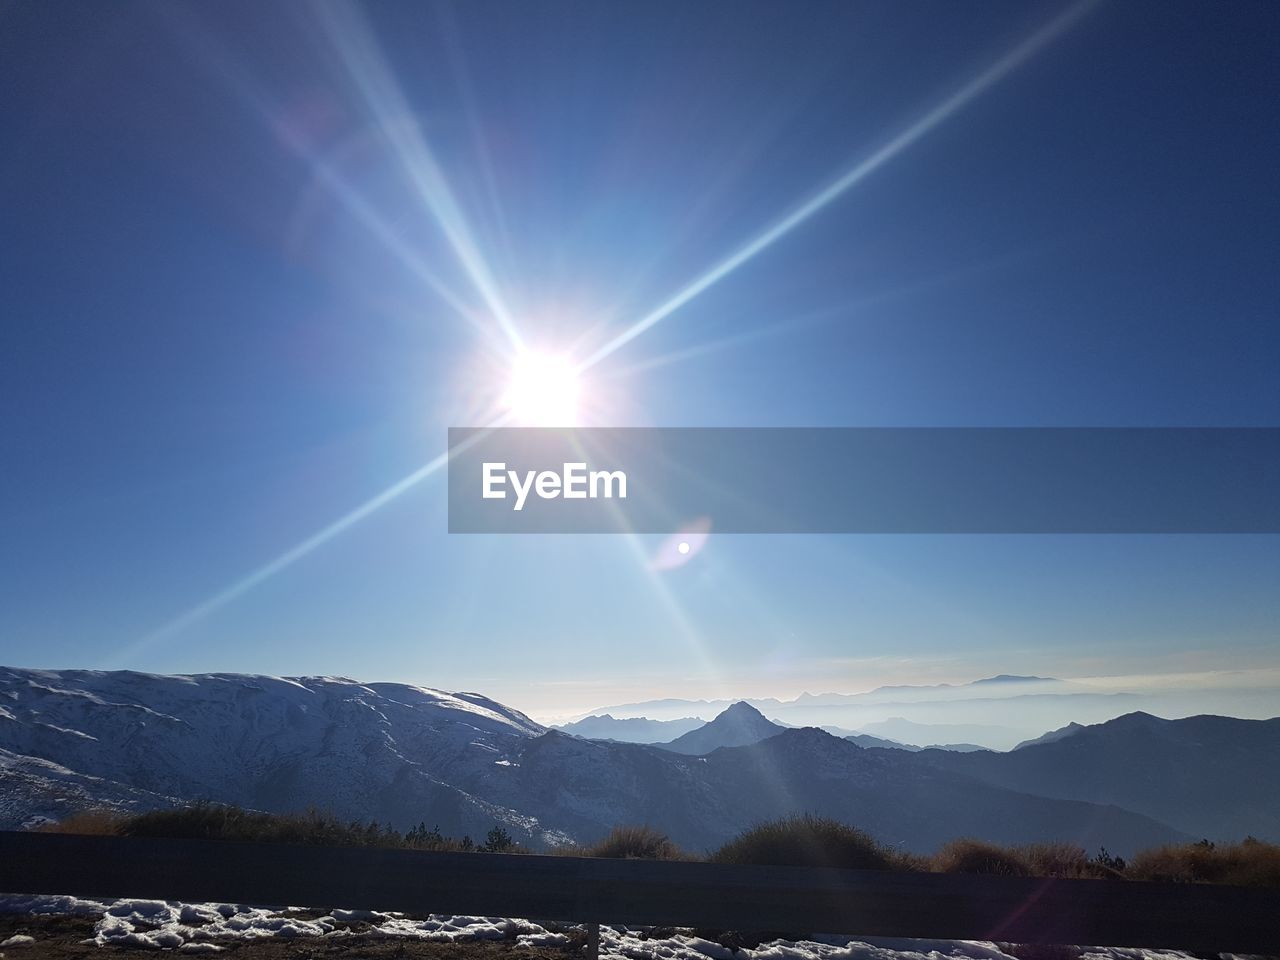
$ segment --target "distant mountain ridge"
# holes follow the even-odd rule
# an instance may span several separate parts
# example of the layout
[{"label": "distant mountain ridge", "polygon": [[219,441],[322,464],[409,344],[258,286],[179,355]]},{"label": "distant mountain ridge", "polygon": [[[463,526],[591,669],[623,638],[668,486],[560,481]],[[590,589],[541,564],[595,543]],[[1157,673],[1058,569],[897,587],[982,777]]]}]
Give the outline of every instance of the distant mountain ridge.
[{"label": "distant mountain ridge", "polygon": [[1013,749],[1017,750],[1038,744],[1047,743],[1062,739],[1087,728],[1087,726],[1072,722],[1065,726],[1048,732],[1038,737],[1018,743]]},{"label": "distant mountain ridge", "polygon": [[[865,725],[860,732],[904,743],[925,743],[931,745],[926,748],[971,750],[972,749],[985,749],[974,742],[1005,734],[1005,728],[990,725],[970,724],[919,724],[900,717],[893,717],[884,721]],[[952,741],[945,745],[940,744],[932,739],[938,737],[945,737]]]},{"label": "distant mountain ridge", "polygon": [[[1006,749],[1069,721],[1098,722],[1144,706],[1143,699],[1127,692],[1093,688],[1081,683],[1048,677],[1001,674],[964,683],[948,684],[883,686],[860,693],[805,693],[791,700],[748,698],[741,700],[659,700],[617,705],[595,711],[620,719],[643,717],[655,721],[694,717],[708,721],[736,702],[746,702],[783,727],[845,728],[846,733],[866,733],[911,744],[968,744],[990,749]],[[939,729],[903,732],[878,730],[870,726],[896,718]],[[946,727],[986,727],[983,737],[976,738]],[[617,739],[636,739],[624,734]]]},{"label": "distant mountain ridge", "polygon": [[[747,701],[737,701],[707,723],[692,718],[682,721],[653,721],[646,718],[615,719],[607,714],[553,729],[592,739],[602,739],[633,743],[649,743],[677,752],[697,755],[707,753],[719,747],[748,745],[793,728],[772,722]],[[923,746],[865,733],[852,733],[836,728],[827,728],[827,732],[864,747],[903,750],[916,752],[924,749],[939,749],[965,752],[988,749],[979,745],[961,742]],[[689,725],[687,730],[673,740],[652,736],[676,723]],[[936,732],[951,732],[947,727],[932,728],[922,725],[911,725],[911,731]]]},{"label": "distant mountain ridge", "polygon": [[655,716],[673,709],[685,709],[708,720],[736,702],[744,702],[760,710],[774,711],[794,706],[806,706],[869,700],[877,700],[892,696],[940,691],[960,691],[976,688],[1016,684],[1041,685],[1054,685],[1069,688],[1080,688],[1079,684],[1054,678],[1007,675],[1003,674],[962,683],[942,683],[930,685],[900,685],[882,686],[860,693],[802,693],[792,700],[781,700],[774,698],[742,698],[738,700],[692,700],[673,698],[627,703],[599,708],[599,712],[611,714]]},{"label": "distant mountain ridge", "polygon": [[866,749],[895,749],[918,753],[923,748],[917,745],[901,743],[897,741],[878,737],[868,734],[845,734],[842,738]]},{"label": "distant mountain ridge", "polygon": [[1248,835],[1275,842],[1280,840],[1280,720],[1252,720],[1206,715],[1170,721],[1138,711],[1098,725],[1065,727],[1007,753],[958,754],[935,750],[912,755],[911,759],[1010,789],[1121,807],[1143,813],[1186,832],[1216,840],[1239,840]]},{"label": "distant mountain ridge", "polygon": [[607,714],[593,715],[577,721],[552,727],[564,732],[590,739],[601,739],[637,743],[652,743],[665,742],[704,725],[705,721],[699,718],[690,717],[671,720],[653,720],[644,717],[628,718],[615,718]]}]

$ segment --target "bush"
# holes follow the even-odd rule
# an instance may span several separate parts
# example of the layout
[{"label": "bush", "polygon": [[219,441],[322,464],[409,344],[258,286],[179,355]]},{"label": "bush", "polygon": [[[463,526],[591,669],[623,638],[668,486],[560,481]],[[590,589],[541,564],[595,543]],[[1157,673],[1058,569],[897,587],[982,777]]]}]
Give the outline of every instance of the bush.
[{"label": "bush", "polygon": [[587,847],[574,850],[575,855],[590,857],[622,859],[673,860],[689,859],[665,834],[647,826],[615,826],[606,837]]},{"label": "bush", "polygon": [[46,832],[83,833],[110,833],[127,836],[290,843],[335,846],[366,846],[450,851],[525,852],[503,828],[496,826],[490,831],[485,843],[478,847],[467,837],[460,841],[442,835],[437,826],[429,830],[423,822],[403,835],[390,825],[376,822],[344,821],[331,814],[312,809],[300,814],[275,814],[244,810],[233,806],[201,803],[190,807],[156,811],[127,817],[96,811],[76,815],[61,822],[41,827]]},{"label": "bush", "polygon": [[862,831],[829,818],[806,814],[760,824],[742,833],[711,855],[711,860],[720,863],[798,866],[823,866],[860,869],[897,869],[905,866],[905,860]]},{"label": "bush", "polygon": [[1250,837],[1238,844],[1217,846],[1207,841],[1182,845],[1170,845],[1141,852],[1134,857],[1126,874],[1132,879],[1173,882],[1198,882],[1250,886],[1280,886],[1280,846]]},{"label": "bush", "polygon": [[933,869],[938,872],[1014,876],[1026,876],[1031,874],[1030,866],[1022,853],[1012,848],[1006,848],[980,840],[965,838],[948,842],[933,857],[931,863]]},{"label": "bush", "polygon": [[199,804],[192,807],[146,813],[128,819],[121,826],[120,833],[127,836],[138,836],[334,845],[379,846],[400,846],[404,842],[400,834],[375,822],[366,824],[356,821],[345,823],[332,815],[312,809],[303,814],[282,815],[248,811],[232,806]]}]

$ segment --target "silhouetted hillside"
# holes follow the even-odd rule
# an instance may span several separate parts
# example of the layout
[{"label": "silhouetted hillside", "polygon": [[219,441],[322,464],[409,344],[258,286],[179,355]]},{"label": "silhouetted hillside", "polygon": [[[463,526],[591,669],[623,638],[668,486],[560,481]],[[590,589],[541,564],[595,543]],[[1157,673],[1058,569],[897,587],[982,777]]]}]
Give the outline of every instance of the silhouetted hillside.
[{"label": "silhouetted hillside", "polygon": [[1013,752],[957,754],[934,750],[913,755],[919,762],[970,775],[997,786],[1046,796],[1116,805],[1150,816],[1197,837],[1237,841],[1248,835],[1274,841],[1280,838],[1280,719],[1250,720],[1211,716],[1166,720],[1139,712],[1076,730],[1052,740],[1028,743]]}]

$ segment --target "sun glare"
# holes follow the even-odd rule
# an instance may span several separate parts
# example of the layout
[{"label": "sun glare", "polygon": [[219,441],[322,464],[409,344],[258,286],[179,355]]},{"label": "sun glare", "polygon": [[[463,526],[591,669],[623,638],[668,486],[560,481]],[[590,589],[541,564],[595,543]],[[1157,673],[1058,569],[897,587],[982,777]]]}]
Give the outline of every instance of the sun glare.
[{"label": "sun glare", "polygon": [[566,357],[549,354],[529,352],[520,354],[513,363],[503,404],[521,426],[576,426],[579,391],[578,377],[575,367]]}]

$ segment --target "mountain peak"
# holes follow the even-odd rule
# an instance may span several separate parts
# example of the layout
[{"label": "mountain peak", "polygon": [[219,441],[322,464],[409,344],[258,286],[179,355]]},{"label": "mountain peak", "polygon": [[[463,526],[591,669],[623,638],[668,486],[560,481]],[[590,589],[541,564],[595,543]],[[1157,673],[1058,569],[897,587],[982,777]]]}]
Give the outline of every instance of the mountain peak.
[{"label": "mountain peak", "polygon": [[715,723],[725,719],[757,719],[770,723],[759,710],[746,701],[739,701],[732,704],[715,717],[711,722]]},{"label": "mountain peak", "polygon": [[723,746],[743,746],[755,743],[783,732],[785,728],[768,720],[757,708],[744,701],[739,701],[728,707],[708,723],[668,743],[659,745],[665,749],[692,755],[702,755]]},{"label": "mountain peak", "polygon": [[1172,722],[1143,711],[1134,711],[1097,725],[1102,728],[1153,729],[1167,725]]}]

